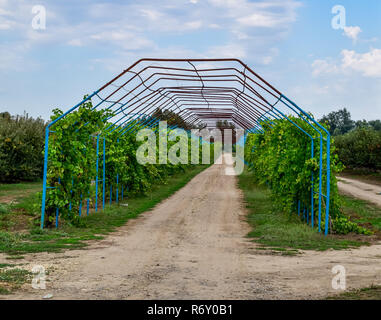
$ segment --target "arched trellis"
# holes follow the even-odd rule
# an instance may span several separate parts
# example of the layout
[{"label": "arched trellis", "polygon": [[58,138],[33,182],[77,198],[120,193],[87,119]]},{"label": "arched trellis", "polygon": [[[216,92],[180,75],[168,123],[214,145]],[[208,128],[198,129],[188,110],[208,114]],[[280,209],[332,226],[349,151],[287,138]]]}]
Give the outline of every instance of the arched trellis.
[{"label": "arched trellis", "polygon": [[[50,134],[54,133],[54,125],[69,114],[73,112],[90,99],[93,101],[94,109],[105,109],[113,111],[113,116],[105,119],[110,125],[95,137],[97,141],[97,173],[98,171],[98,150],[100,146],[100,135],[105,136],[110,132],[116,131],[121,135],[128,134],[140,127],[151,127],[158,121],[153,116],[157,109],[172,111],[182,118],[189,128],[203,126],[214,128],[217,120],[228,120],[238,128],[257,133],[263,132],[262,121],[267,120],[270,124],[272,119],[286,119],[307,136],[311,143],[311,157],[314,157],[314,145],[318,142],[320,147],[319,162],[318,215],[319,231],[324,228],[321,225],[323,202],[325,198],[325,213],[324,230],[327,235],[329,224],[330,183],[330,133],[310,115],[266,81],[240,60],[236,59],[140,59],[116,77],[56,119],[47,125],[45,136],[45,146],[41,225],[43,227],[47,191],[52,187],[47,185],[47,170],[49,163],[48,155]],[[308,124],[319,138],[315,138],[293,121],[290,115],[297,116]],[[311,178],[311,201],[310,206],[312,227],[314,222],[314,177],[312,173]],[[105,202],[105,187],[103,178],[103,206]],[[326,181],[322,180],[323,170],[326,170]],[[103,148],[106,149],[105,141],[103,137]],[[326,152],[326,163],[322,162]],[[98,173],[96,185],[98,188]]]}]

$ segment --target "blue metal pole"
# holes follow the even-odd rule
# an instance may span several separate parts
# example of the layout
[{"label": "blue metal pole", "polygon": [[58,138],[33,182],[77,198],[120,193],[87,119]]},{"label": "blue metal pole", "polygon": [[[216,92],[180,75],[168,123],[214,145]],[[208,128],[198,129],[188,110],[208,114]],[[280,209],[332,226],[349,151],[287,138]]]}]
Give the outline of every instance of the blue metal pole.
[{"label": "blue metal pole", "polygon": [[326,207],[325,226],[325,235],[327,235],[329,230],[329,217],[330,197],[330,135],[328,132],[327,139],[327,182],[326,201]]},{"label": "blue metal pole", "polygon": [[[119,193],[118,195],[119,191],[119,174],[117,174],[116,179],[117,184],[116,187],[116,202],[118,205],[118,201],[119,199],[118,200]],[[117,142],[119,145],[119,141],[120,141],[118,137]]]},{"label": "blue metal pole", "polygon": [[[69,207],[70,212],[72,209],[72,194],[73,190],[71,188],[70,193],[71,197]],[[73,177],[72,179],[72,188],[73,186]]]},{"label": "blue metal pole", "polygon": [[81,218],[82,208],[82,193],[80,197],[79,210],[79,215]]},{"label": "blue metal pole", "polygon": [[98,134],[97,138],[96,153],[97,151],[96,166],[96,184],[95,201],[95,212],[97,212],[98,208],[98,181],[99,177],[98,179],[99,160],[99,136]]},{"label": "blue metal pole", "polygon": [[[312,229],[314,226],[314,174],[312,170],[311,175],[311,223]],[[312,138],[311,143],[311,158],[314,158],[314,141]]]},{"label": "blue metal pole", "polygon": [[42,197],[41,216],[41,222],[40,226],[42,230],[44,228],[45,212],[46,193],[47,181],[47,172],[48,158],[49,138],[49,125],[45,130],[45,141],[44,158],[44,162],[43,181],[43,190]]},{"label": "blue metal pole", "polygon": [[103,144],[103,210],[105,207],[105,179],[106,161],[106,141],[104,137]]},{"label": "blue metal pole", "polygon": [[318,223],[318,231],[321,232],[321,214],[322,198],[321,200],[322,194],[322,169],[323,163],[322,165],[323,147],[323,141],[320,137],[320,149],[319,174],[319,202]]},{"label": "blue metal pole", "polygon": [[55,223],[55,227],[58,228],[59,214],[59,209],[57,206],[56,211],[56,216]]}]

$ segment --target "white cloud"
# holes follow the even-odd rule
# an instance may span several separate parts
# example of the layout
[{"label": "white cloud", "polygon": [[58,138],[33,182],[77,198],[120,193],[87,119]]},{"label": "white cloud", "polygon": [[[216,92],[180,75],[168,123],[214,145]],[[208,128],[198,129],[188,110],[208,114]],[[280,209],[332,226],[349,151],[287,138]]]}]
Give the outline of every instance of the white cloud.
[{"label": "white cloud", "polygon": [[250,39],[250,37],[247,33],[237,30],[233,30],[232,33],[236,36],[238,40],[245,40]]},{"label": "white cloud", "polygon": [[348,27],[344,27],[344,35],[349,38],[353,40],[355,42],[357,42],[358,38],[358,36],[362,31],[360,27],[358,26],[350,26]]},{"label": "white cloud", "polygon": [[28,50],[28,45],[24,44],[19,44],[11,47],[8,45],[0,44],[0,71],[21,71],[26,69],[31,66],[33,66],[36,64],[32,61],[24,61],[23,58],[22,53]]},{"label": "white cloud", "polygon": [[90,35],[90,40],[97,42],[103,42],[110,43],[116,46],[131,50],[137,50],[145,48],[151,48],[155,45],[152,41],[129,31],[104,31],[99,33]]},{"label": "white cloud", "polygon": [[77,47],[83,46],[83,44],[81,40],[79,39],[73,39],[68,41],[68,45],[73,46],[79,46]]},{"label": "white cloud", "polygon": [[202,21],[198,20],[200,21],[191,21],[184,24],[185,28],[191,30],[193,30],[201,28],[202,24]]},{"label": "white cloud", "polygon": [[0,7],[0,30],[8,30],[12,28],[13,22],[8,18],[10,17],[12,13],[11,12],[4,9]]},{"label": "white cloud", "polygon": [[273,57],[271,56],[266,56],[262,59],[263,63],[263,64],[267,65],[271,63],[273,61]]},{"label": "white cloud", "polygon": [[11,28],[11,25],[6,23],[0,23],[0,30],[7,30]]},{"label": "white cloud", "polygon": [[209,0],[209,2],[213,5],[221,7],[225,7],[229,8],[241,6],[244,4],[245,4],[246,1],[242,0]]},{"label": "white cloud", "polygon": [[2,16],[9,15],[7,16],[11,15],[11,12],[4,9],[0,7],[0,16]]},{"label": "white cloud", "polygon": [[[26,60],[28,50],[37,46],[63,44],[74,47],[100,46],[109,48],[107,56],[111,59],[118,57],[120,51],[127,51],[129,55],[138,57],[143,55],[154,56],[158,54],[165,56],[185,54],[189,56],[208,57],[235,57],[244,58],[255,48],[254,63],[267,64],[273,61],[274,55],[268,50],[286,35],[296,16],[296,8],[301,4],[295,0],[274,0],[254,2],[247,0],[191,0],[185,1],[163,0],[159,7],[154,0],[144,0],[133,2],[111,2],[93,3],[86,5],[80,2],[76,3],[76,12],[84,12],[80,15],[74,14],[65,3],[51,1],[47,7],[47,28],[43,32],[32,30],[31,25],[31,4],[24,0],[5,1],[0,0],[0,32],[12,31],[12,40],[9,47],[27,43],[28,49],[18,54]],[[196,34],[201,28],[205,35],[211,38],[209,42],[202,41],[194,48],[196,42],[190,41],[172,46],[168,45],[167,37]],[[213,33],[224,34],[224,37],[213,37]],[[266,27],[265,31],[257,32],[257,27]],[[42,6],[47,1],[41,0]],[[0,56],[7,54],[0,51]]]},{"label": "white cloud", "polygon": [[336,73],[338,72],[338,68],[335,63],[332,62],[327,60],[321,59],[317,59],[312,63],[313,73],[312,71],[313,76],[318,76],[322,74],[329,74]]},{"label": "white cloud", "polygon": [[158,20],[158,19],[163,17],[163,14],[158,11],[152,9],[148,9],[144,8],[145,9],[141,9],[141,13],[143,17],[146,17],[150,19],[151,20]]},{"label": "white cloud", "polygon": [[215,23],[212,23],[208,25],[209,28],[214,29],[220,29],[221,27],[221,26]]},{"label": "white cloud", "polygon": [[349,72],[353,71],[361,73],[365,77],[381,77],[381,49],[372,48],[369,52],[363,53],[358,53],[353,50],[342,50],[341,55],[342,57],[340,62],[335,62],[330,59],[321,59],[315,60],[312,64],[312,72],[313,76],[318,76],[326,74],[349,74]]},{"label": "white cloud", "polygon": [[274,28],[282,28],[287,29],[292,22],[296,20],[296,9],[302,4],[299,2],[291,0],[282,1],[276,0],[252,2],[247,0],[209,0],[209,3],[217,8],[224,9],[224,15],[234,19],[235,23],[244,28],[253,28],[257,27]]},{"label": "white cloud", "polygon": [[381,49],[371,49],[369,52],[361,54],[354,51],[346,50],[342,50],[342,67],[345,69],[351,69],[357,71],[361,73],[367,77],[381,77]]},{"label": "white cloud", "polygon": [[252,27],[266,27],[271,28],[276,26],[280,24],[281,20],[271,15],[267,15],[255,13],[254,14],[240,18],[236,20],[241,24],[245,26]]},{"label": "white cloud", "polygon": [[215,58],[217,57],[220,58],[235,58],[242,59],[246,57],[247,55],[245,48],[237,44],[226,44],[228,45],[219,46],[215,46],[209,49],[207,53],[207,56]]}]

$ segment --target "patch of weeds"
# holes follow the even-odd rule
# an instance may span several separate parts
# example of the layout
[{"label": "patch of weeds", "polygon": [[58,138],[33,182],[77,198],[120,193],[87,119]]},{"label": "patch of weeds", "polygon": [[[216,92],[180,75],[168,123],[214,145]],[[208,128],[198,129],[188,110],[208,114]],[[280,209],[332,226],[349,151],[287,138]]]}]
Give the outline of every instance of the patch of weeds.
[{"label": "patch of weeds", "polygon": [[268,189],[262,186],[257,185],[252,173],[246,169],[239,177],[239,187],[243,190],[246,206],[249,212],[248,217],[248,222],[252,227],[252,231],[247,235],[263,246],[288,255],[296,255],[298,250],[315,250],[322,251],[330,249],[345,249],[369,244],[367,236],[359,236],[355,239],[350,237],[331,235],[325,236],[305,223],[295,214],[290,215],[281,211],[275,206]]},{"label": "patch of weeds", "polygon": [[10,212],[9,207],[8,205],[0,203],[0,215],[3,214],[8,214]]},{"label": "patch of weeds", "polygon": [[40,214],[39,209],[39,205],[36,205],[37,203],[39,204],[39,198],[38,193],[33,193],[19,199],[19,201],[10,205],[12,211],[15,212],[20,213],[31,216],[37,216]]},{"label": "patch of weeds", "polygon": [[355,290],[343,293],[339,295],[326,298],[328,300],[381,300],[381,286],[377,286],[373,285],[371,287]]},{"label": "patch of weeds", "polygon": [[7,295],[11,293],[9,290],[4,287],[3,288],[0,284],[0,295]]},{"label": "patch of weeds", "polygon": [[42,183],[40,182],[26,182],[22,183],[18,183],[0,184],[0,197],[7,196],[14,196],[18,197],[21,193],[23,195],[32,193],[37,192],[42,189]]},{"label": "patch of weeds", "polygon": [[377,233],[381,234],[381,208],[378,207],[366,201],[362,200],[346,195],[341,195],[342,205],[343,212],[348,216],[355,222],[368,228]]},{"label": "patch of weeds", "polygon": [[12,256],[12,255],[5,258],[8,260],[20,260],[24,259],[24,256],[20,256],[18,255]]},{"label": "patch of weeds", "polygon": [[32,274],[32,273],[26,270],[17,268],[13,268],[15,269],[10,269],[0,270],[0,294],[8,294],[17,289],[21,287],[26,282],[31,280]]}]

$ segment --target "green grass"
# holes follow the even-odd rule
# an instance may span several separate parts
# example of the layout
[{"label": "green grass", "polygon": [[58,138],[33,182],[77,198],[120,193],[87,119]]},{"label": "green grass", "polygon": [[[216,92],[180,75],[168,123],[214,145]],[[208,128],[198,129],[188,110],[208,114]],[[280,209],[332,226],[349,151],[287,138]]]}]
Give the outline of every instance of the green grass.
[{"label": "green grass", "polygon": [[37,193],[26,194],[23,198],[18,198],[18,202],[9,204],[0,204],[0,231],[18,231],[28,229],[32,224],[33,218],[36,219],[39,214],[39,206],[35,206],[38,200]]},{"label": "green grass", "polygon": [[40,190],[41,190],[42,184],[41,182],[27,182],[23,183],[5,184],[0,184],[0,197],[7,196],[13,196],[18,195],[21,193],[25,193],[36,192]]},{"label": "green grass", "polygon": [[369,203],[366,201],[354,198],[350,196],[345,195],[341,195],[343,212],[350,217],[352,221],[364,226],[369,229],[377,233],[381,233],[381,208]]},{"label": "green grass", "polygon": [[252,226],[252,230],[248,236],[253,238],[265,248],[285,254],[290,255],[296,254],[300,249],[305,250],[317,250],[321,251],[329,249],[344,249],[352,247],[356,247],[369,243],[365,241],[354,240],[343,236],[337,236],[331,235],[325,236],[308,226],[295,214],[290,215],[283,212],[276,208],[271,198],[270,192],[266,187],[258,186],[255,182],[252,174],[246,169],[239,177],[239,186],[243,191],[246,204],[249,211],[248,218],[248,223]]},{"label": "green grass", "polygon": [[141,213],[151,209],[157,204],[171,195],[184,186],[195,176],[205,169],[207,166],[192,166],[184,172],[178,173],[170,177],[165,185],[156,185],[147,195],[126,199],[122,203],[128,203],[128,207],[119,205],[106,206],[105,210],[94,213],[87,217],[83,217],[84,227],[76,227],[64,224],[58,229],[42,229],[35,227],[25,234],[20,233],[0,230],[0,252],[16,257],[26,253],[45,252],[57,252],[66,249],[76,249],[86,247],[88,240],[102,239],[107,234],[115,230],[115,228],[122,226],[130,219],[136,218]]},{"label": "green grass", "polygon": [[13,291],[17,289],[22,285],[27,282],[31,280],[32,273],[26,270],[17,268],[12,268],[14,269],[7,269],[1,270],[0,268],[0,295],[9,294]]},{"label": "green grass", "polygon": [[[21,213],[33,216],[38,213],[39,215],[40,207],[35,205],[39,200],[40,199],[38,196],[37,192],[33,192],[31,193],[26,195],[18,199],[17,203],[12,203],[10,206],[11,210],[21,212]],[[41,192],[41,188],[37,190]]]},{"label": "green grass", "polygon": [[371,286],[371,287],[347,292],[340,294],[336,296],[328,297],[327,300],[381,300],[381,286]]},{"label": "green grass", "polygon": [[0,214],[8,214],[10,211],[10,209],[8,205],[4,204],[1,204],[0,202]]},{"label": "green grass", "polygon": [[37,198],[37,191],[41,190],[41,182],[34,182],[32,183],[1,184],[0,185],[0,231],[18,231],[29,228],[31,217],[35,217],[38,213],[38,209],[35,205]]}]

